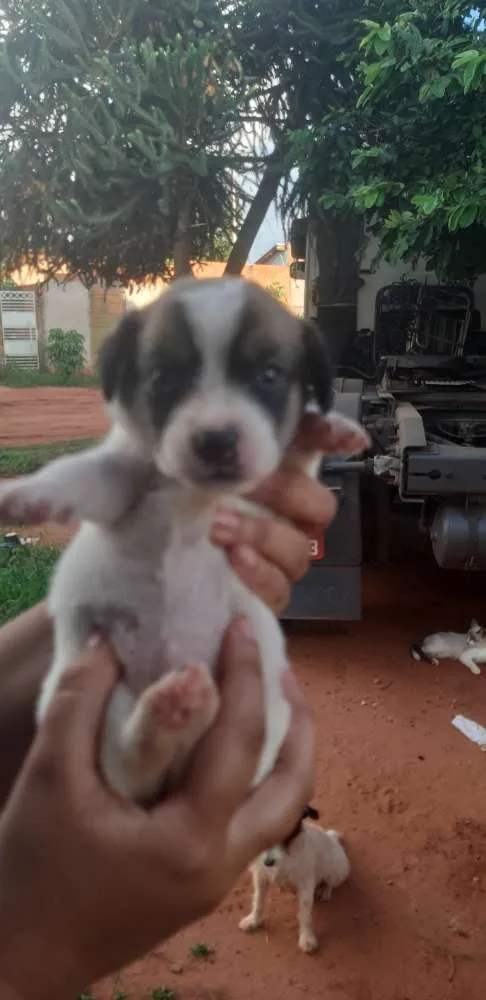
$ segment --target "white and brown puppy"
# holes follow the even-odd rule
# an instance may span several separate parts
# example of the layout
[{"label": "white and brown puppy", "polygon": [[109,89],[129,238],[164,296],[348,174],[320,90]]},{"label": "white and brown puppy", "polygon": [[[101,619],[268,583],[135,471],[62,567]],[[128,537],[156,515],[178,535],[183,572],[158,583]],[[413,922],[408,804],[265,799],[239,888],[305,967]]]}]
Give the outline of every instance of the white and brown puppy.
[{"label": "white and brown puppy", "polygon": [[82,521],[82,526],[58,563],[50,588],[49,605],[55,628],[55,655],[41,692],[37,716],[42,721],[61,676],[97,628],[107,633],[124,671],[108,707],[101,748],[101,766],[107,781],[119,794],[144,802],[162,790],[167,780],[176,780],[191,748],[212,723],[220,705],[214,673],[223,633],[235,614],[249,617],[262,655],[267,735],[253,783],[258,784],[273,766],[288,728],[290,708],[281,691],[281,677],[288,664],[284,639],[277,618],[236,578],[222,551],[208,541],[215,503],[245,504],[241,497],[275,470],[293,438],[307,400],[309,387],[327,419],[329,452],[358,453],[369,444],[361,427],[332,412],[332,374],[322,337],[256,285],[238,279],[180,280],[148,307],[127,313],[102,349],[100,365],[101,383],[112,421],[112,430],[100,445],[80,455],[60,458],[39,472],[0,488],[0,520],[5,522]]},{"label": "white and brown puppy", "polygon": [[320,814],[312,806],[307,806],[299,823],[285,842],[263,853],[252,865],[253,893],[252,909],[249,915],[241,920],[239,926],[244,931],[253,931],[263,926],[265,901],[268,889],[272,885],[282,889],[290,889],[298,894],[298,911],[299,948],[306,953],[314,952],[319,945],[313,929],[313,905],[316,900],[330,900],[333,889],[337,888],[349,877],[350,863],[342,844],[340,834],[333,830],[326,830],[314,823],[305,822],[306,818],[317,820]]}]

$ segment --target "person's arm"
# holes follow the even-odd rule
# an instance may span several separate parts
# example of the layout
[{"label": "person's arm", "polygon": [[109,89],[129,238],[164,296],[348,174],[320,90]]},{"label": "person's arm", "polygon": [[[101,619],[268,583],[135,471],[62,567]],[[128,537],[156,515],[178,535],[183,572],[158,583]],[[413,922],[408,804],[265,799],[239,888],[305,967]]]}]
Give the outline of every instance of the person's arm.
[{"label": "person's arm", "polygon": [[292,726],[274,771],[257,790],[247,793],[261,753],[265,727],[260,664],[257,646],[245,620],[234,621],[226,635],[220,660],[221,708],[215,724],[194,750],[188,772],[177,791],[148,811],[111,793],[102,782],[96,765],[98,737],[106,703],[116,680],[117,668],[109,648],[101,642],[90,648],[63,677],[0,820],[0,997],[10,1000],[62,1000],[137,959],[188,924],[212,911],[232,887],[240,874],[259,853],[285,838],[298,820],[313,791],[314,731],[309,712],[289,673],[284,675],[283,688],[292,708]]},{"label": "person's arm", "polygon": [[42,602],[5,625],[0,630],[0,812],[7,797],[33,738],[35,727],[34,712],[40,685],[49,666],[52,653],[52,625],[47,613],[46,604]]}]

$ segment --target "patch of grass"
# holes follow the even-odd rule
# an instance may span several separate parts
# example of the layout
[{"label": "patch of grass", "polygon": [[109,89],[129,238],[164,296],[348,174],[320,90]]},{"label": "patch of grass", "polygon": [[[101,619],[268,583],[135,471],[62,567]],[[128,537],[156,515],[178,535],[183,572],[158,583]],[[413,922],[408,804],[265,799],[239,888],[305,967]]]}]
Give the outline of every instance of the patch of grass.
[{"label": "patch of grass", "polygon": [[209,956],[212,950],[207,944],[203,943],[194,943],[190,948],[190,952],[194,958],[205,958]]},{"label": "patch of grass", "polygon": [[60,553],[56,547],[28,546],[20,546],[12,549],[0,549],[0,625],[15,617],[41,600],[45,597],[51,573]]},{"label": "patch of grass", "polygon": [[176,996],[174,991],[168,987],[158,987],[151,990],[151,1000],[175,1000]]},{"label": "patch of grass", "polygon": [[99,386],[99,377],[95,374],[79,373],[67,379],[60,374],[50,371],[26,370],[15,364],[0,364],[0,385],[16,388],[27,388],[39,386],[94,387]]},{"label": "patch of grass", "polygon": [[15,448],[0,448],[0,477],[22,475],[34,472],[57,457],[67,454],[76,453],[94,445],[97,441],[91,438],[80,438],[43,444],[23,446]]}]

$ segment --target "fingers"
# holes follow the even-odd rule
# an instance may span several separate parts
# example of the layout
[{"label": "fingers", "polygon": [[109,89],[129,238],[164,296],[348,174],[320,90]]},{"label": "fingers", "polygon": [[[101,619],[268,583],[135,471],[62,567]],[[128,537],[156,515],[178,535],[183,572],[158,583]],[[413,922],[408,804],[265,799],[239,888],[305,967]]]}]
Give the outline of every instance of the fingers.
[{"label": "fingers", "polygon": [[225,825],[246,796],[257,767],[263,744],[265,727],[264,702],[259,650],[249,630],[247,619],[237,619],[230,626],[224,640],[220,660],[221,676],[220,680],[221,708],[217,721],[208,734],[198,746],[189,774],[184,783],[184,794],[191,802],[200,822]]},{"label": "fingers", "polygon": [[105,704],[117,678],[117,665],[111,650],[105,642],[96,637],[61,679],[40,729],[35,745],[35,754],[39,761],[48,757],[67,777],[75,774],[78,790],[80,780],[96,780],[96,760],[98,731]]},{"label": "fingers", "polygon": [[324,485],[284,462],[280,467],[255,493],[251,498],[266,506],[279,515],[299,525],[307,525],[311,531],[316,526],[325,530],[334,518],[336,511],[336,500],[332,492]]},{"label": "fingers", "polygon": [[290,584],[301,578],[308,569],[309,561],[307,536],[288,523],[269,517],[248,515],[222,508],[218,511],[211,532],[211,541],[226,548],[228,561],[241,580],[274,611],[278,612],[288,605],[290,595]]},{"label": "fingers", "polygon": [[238,863],[242,868],[264,850],[282,841],[297,823],[307,803],[312,799],[314,786],[315,731],[310,712],[290,672],[284,678],[284,691],[293,708],[291,727],[277,763],[272,773],[252,794],[239,809],[231,823],[231,841]]},{"label": "fingers", "polygon": [[223,509],[219,510],[212,528],[211,536],[220,545],[234,547],[234,559],[240,563],[247,561],[244,556],[241,560],[239,549],[244,549],[246,557],[247,549],[254,550],[262,557],[276,566],[293,582],[301,578],[308,566],[308,547],[307,540],[299,530],[283,521],[269,517],[248,515]]}]

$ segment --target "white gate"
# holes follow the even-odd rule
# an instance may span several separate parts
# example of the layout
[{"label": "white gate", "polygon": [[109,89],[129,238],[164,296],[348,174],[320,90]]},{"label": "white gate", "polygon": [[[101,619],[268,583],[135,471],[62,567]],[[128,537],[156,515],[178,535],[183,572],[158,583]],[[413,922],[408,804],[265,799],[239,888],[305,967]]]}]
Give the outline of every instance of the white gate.
[{"label": "white gate", "polygon": [[0,295],[0,322],[3,339],[3,363],[7,364],[11,363],[23,368],[39,368],[39,358],[36,316],[36,293],[18,290],[1,290]]}]

